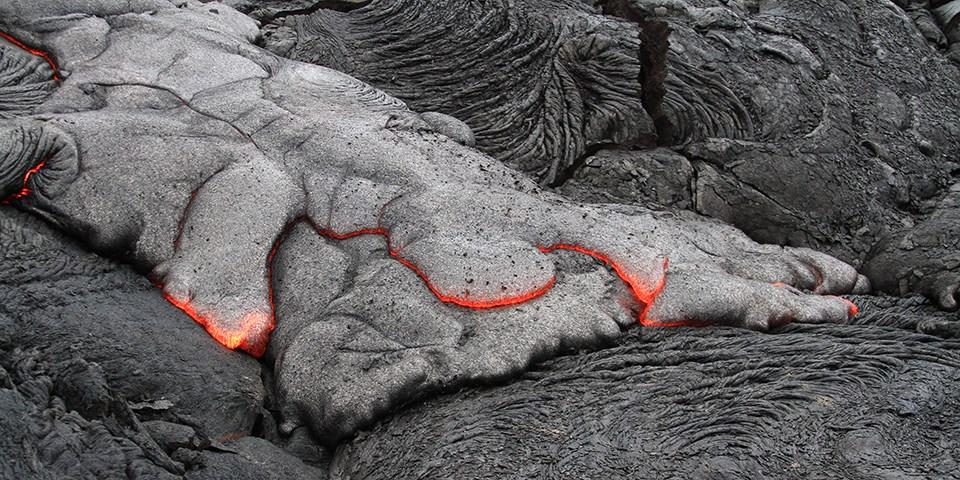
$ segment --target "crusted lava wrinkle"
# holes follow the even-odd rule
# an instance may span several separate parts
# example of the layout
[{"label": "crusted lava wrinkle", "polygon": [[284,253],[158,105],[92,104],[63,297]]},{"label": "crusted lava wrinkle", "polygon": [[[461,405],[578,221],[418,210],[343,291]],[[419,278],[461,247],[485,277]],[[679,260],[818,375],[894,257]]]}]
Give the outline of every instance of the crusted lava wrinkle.
[{"label": "crusted lava wrinkle", "polygon": [[28,47],[28,46],[11,36],[3,32],[0,32],[0,37],[19,48],[31,54],[39,57],[49,64],[53,71],[53,80],[60,81],[61,79],[58,68],[51,58],[46,52]]},{"label": "crusted lava wrinkle", "polygon": [[4,199],[2,203],[9,203],[10,200],[18,199],[31,194],[34,191],[28,187],[28,182],[31,176],[41,170],[46,164],[46,160],[44,160],[26,172],[23,179],[23,187],[20,192],[15,193]]}]

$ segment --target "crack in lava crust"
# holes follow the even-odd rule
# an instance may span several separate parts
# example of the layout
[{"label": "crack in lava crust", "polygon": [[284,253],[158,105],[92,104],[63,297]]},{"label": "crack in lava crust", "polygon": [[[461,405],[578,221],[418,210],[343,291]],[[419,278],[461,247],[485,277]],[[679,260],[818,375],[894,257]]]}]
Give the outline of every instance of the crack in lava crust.
[{"label": "crack in lava crust", "polygon": [[[273,303],[272,262],[277,250],[292,227],[302,221],[308,221],[316,232],[322,236],[338,240],[344,240],[362,235],[380,235],[385,238],[390,256],[416,273],[438,300],[466,308],[480,310],[519,304],[538,298],[550,290],[556,284],[556,277],[551,278],[547,283],[535,289],[515,295],[488,300],[466,299],[443,294],[415,264],[401,256],[399,250],[391,248],[389,232],[384,229],[364,229],[344,234],[338,234],[322,228],[302,217],[290,223],[275,243],[268,260],[269,312],[250,312],[241,320],[239,329],[225,329],[217,319],[198,311],[189,299],[179,300],[164,292],[164,297],[173,305],[183,311],[206,329],[214,339],[229,349],[239,348],[258,358],[265,354],[270,333],[275,327],[275,308]],[[630,275],[618,264],[605,255],[576,245],[561,244],[548,247],[537,247],[541,252],[548,253],[562,248],[591,256],[607,264],[630,288],[631,293],[643,307],[638,319],[641,324],[651,326],[674,326],[646,320],[646,312],[665,285],[665,273],[656,288],[650,289],[643,286],[641,282]],[[692,322],[680,322],[675,325],[700,325]],[[663,267],[665,272],[669,260],[664,260]],[[156,286],[162,289],[162,284]]]},{"label": "crack in lava crust", "polygon": [[41,58],[53,69],[53,80],[60,81],[61,79],[58,68],[49,55],[43,51],[31,48],[9,35],[3,32],[0,32],[0,37],[17,47],[31,54]]},{"label": "crack in lava crust", "polygon": [[519,295],[489,300],[472,300],[446,295],[433,285],[425,273],[412,262],[400,256],[400,249],[389,248],[390,239],[389,232],[381,228],[375,229],[365,229],[343,234],[334,233],[322,228],[311,222],[314,228],[320,235],[338,240],[343,240],[362,235],[382,235],[387,241],[389,254],[397,261],[409,268],[421,278],[429,290],[441,301],[472,309],[486,309],[512,305],[523,303],[536,298],[546,293],[556,282],[556,277],[552,278],[545,285],[533,290]]},{"label": "crack in lava crust", "polygon": [[8,197],[1,202],[0,203],[7,204],[12,200],[18,199],[29,195],[34,191],[28,187],[28,182],[31,176],[46,166],[46,160],[44,160],[26,172],[23,179],[23,187],[21,191],[13,194]]},{"label": "crack in lava crust", "polygon": [[183,302],[177,300],[164,292],[163,297],[176,307],[184,312],[205,328],[212,337],[227,348],[234,349],[240,348],[256,358],[262,357],[265,353],[270,331],[274,329],[275,324],[272,305],[270,313],[254,312],[247,314],[241,322],[239,330],[227,330],[219,326],[215,319],[202,315],[193,307],[189,301]]}]

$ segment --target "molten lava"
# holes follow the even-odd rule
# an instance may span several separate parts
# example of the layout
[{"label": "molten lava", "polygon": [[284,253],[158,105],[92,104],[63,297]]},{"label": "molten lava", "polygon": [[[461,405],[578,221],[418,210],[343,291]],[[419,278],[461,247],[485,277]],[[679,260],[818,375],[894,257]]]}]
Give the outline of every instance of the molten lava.
[{"label": "molten lava", "polygon": [[[265,353],[269,333],[274,328],[275,322],[273,317],[272,262],[277,249],[293,226],[305,219],[299,218],[291,223],[276,241],[268,258],[268,273],[270,313],[248,313],[240,323],[240,327],[235,329],[226,329],[215,319],[202,314],[188,301],[180,301],[167,294],[163,296],[174,305],[186,313],[205,328],[219,342],[230,349],[241,348],[255,357],[260,357]],[[424,281],[426,286],[440,301],[472,309],[485,309],[518,304],[537,298],[551,289],[556,282],[555,277],[538,289],[518,295],[486,300],[466,299],[443,294],[416,265],[400,256],[399,250],[389,249],[391,256],[414,272]],[[628,284],[633,295],[645,307],[638,320],[645,325],[669,326],[653,322],[648,322],[645,317],[646,311],[663,288],[666,279],[662,279],[655,289],[649,289],[633,276],[628,274],[620,265],[601,253],[574,245],[561,244],[549,247],[538,247],[542,252],[547,253],[560,249],[571,250],[589,255],[608,264],[621,279]],[[310,222],[314,229],[321,235],[338,240],[342,240],[362,235],[383,235],[389,241],[389,231],[383,228],[363,229],[343,234],[332,232]],[[694,323],[678,323],[677,325],[694,325]],[[179,243],[179,235],[175,242],[175,249]],[[666,259],[663,264],[664,271],[668,263]]]},{"label": "molten lava", "polygon": [[27,46],[6,33],[0,32],[0,37],[19,48],[33,55],[40,57],[49,64],[53,71],[53,80],[59,81],[60,79],[59,70],[56,65],[47,53]]},{"label": "molten lava", "polygon": [[23,181],[23,187],[20,192],[15,193],[4,199],[3,203],[9,203],[10,200],[18,199],[28,195],[32,193],[31,189],[27,187],[30,177],[35,173],[42,169],[46,165],[46,160],[43,160],[37,165],[26,172]]},{"label": "molten lava", "polygon": [[853,316],[857,314],[858,314],[859,310],[857,306],[857,305],[850,301],[841,297],[835,297],[838,298],[848,304],[848,312],[849,316]]},{"label": "molten lava", "polygon": [[[664,287],[665,277],[662,278],[660,283],[652,290],[648,288],[641,282],[623,269],[620,265],[613,261],[608,257],[598,252],[574,245],[564,244],[560,244],[550,247],[538,247],[541,252],[548,253],[560,249],[571,250],[591,256],[609,265],[620,278],[629,286],[634,297],[643,305],[649,306]],[[669,261],[665,259],[663,265],[663,270],[665,271]]]},{"label": "molten lava", "polygon": [[[389,244],[389,231],[381,227],[364,229],[346,233],[336,233],[321,227],[302,216],[290,223],[274,244],[267,261],[270,313],[256,312],[246,314],[240,322],[239,328],[227,329],[214,319],[201,315],[189,301],[179,301],[166,294],[165,298],[206,328],[217,341],[231,349],[240,348],[258,358],[265,353],[269,335],[275,326],[272,284],[272,263],[277,250],[293,226],[302,221],[308,221],[320,235],[339,240],[343,240],[362,235],[383,235]],[[537,246],[541,252],[546,253],[561,249],[574,251],[588,255],[605,263],[629,286],[632,296],[643,306],[637,320],[647,327],[706,326],[710,323],[690,320],[663,322],[648,318],[647,312],[664,287],[666,280],[665,274],[661,276],[660,282],[652,289],[618,263],[602,253],[576,245],[558,244],[549,247]],[[466,299],[443,294],[418,266],[400,256],[400,251],[390,248],[389,252],[392,257],[415,272],[425,283],[427,287],[440,301],[472,309],[485,309],[518,304],[537,298],[551,289],[556,282],[555,277],[538,289],[513,296],[488,300]],[[855,304],[845,299],[840,299],[849,304],[849,315],[855,315],[858,310]],[[664,273],[669,263],[666,258],[662,266]]]},{"label": "molten lava", "polygon": [[186,313],[197,322],[204,327],[211,336],[220,343],[230,349],[240,348],[256,358],[261,357],[265,353],[270,330],[271,332],[274,327],[273,313],[252,312],[245,315],[236,329],[227,329],[214,319],[200,314],[189,301],[178,301],[168,294],[164,293],[164,297],[172,304]]}]

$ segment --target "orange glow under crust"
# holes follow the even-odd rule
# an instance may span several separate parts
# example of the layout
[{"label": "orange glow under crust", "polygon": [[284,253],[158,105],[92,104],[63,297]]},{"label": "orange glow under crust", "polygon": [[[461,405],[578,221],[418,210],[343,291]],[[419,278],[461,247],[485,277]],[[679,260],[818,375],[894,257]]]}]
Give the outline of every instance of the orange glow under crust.
[{"label": "orange glow under crust", "polygon": [[[543,286],[533,291],[516,296],[487,300],[470,300],[444,295],[433,285],[429,279],[416,265],[400,256],[399,251],[391,249],[389,253],[398,261],[414,271],[425,283],[429,290],[441,301],[472,309],[485,309],[520,304],[536,298],[544,294],[551,289],[556,282],[556,278],[553,278]],[[566,249],[586,254],[598,259],[611,266],[620,278],[630,286],[631,291],[638,301],[645,305],[644,312],[664,287],[665,277],[654,290],[650,290],[639,284],[626,275],[621,267],[603,254],[574,245],[560,244],[549,247],[538,247],[541,252],[548,253],[558,249]],[[364,229],[344,234],[333,233],[314,224],[314,228],[321,235],[340,240],[346,239],[361,235],[382,235],[389,240],[389,232],[383,228],[369,229]],[[668,262],[665,259],[663,266],[665,271]]]},{"label": "orange glow under crust", "polygon": [[848,313],[851,317],[857,314],[858,314],[859,310],[856,304],[855,304],[851,301],[848,300],[841,297],[835,297],[837,298],[844,302],[848,304]]},{"label": "orange glow under crust", "polygon": [[32,190],[27,187],[27,183],[32,175],[42,169],[46,165],[46,160],[42,160],[39,164],[27,171],[24,177],[23,182],[23,187],[21,191],[13,194],[6,198],[2,203],[9,203],[10,200],[18,199],[26,196],[31,194]]},{"label": "orange glow under crust", "polygon": [[42,58],[48,63],[53,70],[53,79],[57,81],[61,79],[59,74],[59,70],[56,65],[47,53],[36,49],[31,48],[7,34],[0,31],[0,37],[11,43],[21,49],[31,54]]},{"label": "orange glow under crust", "polygon": [[[270,284],[269,294],[270,314],[251,313],[244,317],[238,329],[226,330],[214,319],[202,316],[189,301],[178,301],[164,292],[164,297],[172,304],[186,313],[208,331],[212,337],[225,346],[232,349],[241,348],[253,356],[259,358],[265,353],[270,332],[275,326],[272,284],[272,263],[277,250],[289,231],[299,222],[307,219],[301,217],[290,223],[275,243],[269,255],[267,265]],[[444,295],[432,284],[427,276],[413,263],[399,256],[399,251],[389,249],[390,255],[417,274],[425,283],[428,288],[440,301],[472,309],[487,309],[523,303],[543,295],[556,284],[555,277],[539,289],[520,295],[490,300],[470,300]],[[626,275],[621,267],[603,254],[574,245],[562,244],[550,247],[538,247],[542,252],[546,253],[559,249],[571,250],[586,254],[598,259],[609,265],[623,281],[628,284],[632,293],[644,307],[639,319],[642,324],[652,326],[701,325],[693,322],[687,322],[672,324],[662,324],[646,320],[646,311],[665,285],[665,276],[654,290],[649,290]],[[383,235],[389,242],[389,231],[382,228],[370,229],[363,229],[343,234],[334,233],[311,222],[310,223],[319,234],[331,238],[341,240],[363,235]],[[664,271],[668,263],[666,259],[663,264]],[[157,284],[158,289],[164,287]]]},{"label": "orange glow under crust", "polygon": [[485,301],[481,300],[466,300],[455,297],[446,296],[442,294],[431,284],[429,280],[415,265],[399,256],[395,253],[391,252],[395,259],[412,270],[423,279],[429,290],[440,300],[447,303],[452,303],[464,307],[474,309],[485,309],[518,304],[531,300],[540,296],[549,291],[555,283],[557,279],[553,278],[545,285],[539,289],[522,295]]},{"label": "orange glow under crust", "polygon": [[[457,305],[462,307],[474,309],[486,309],[518,304],[537,298],[547,292],[556,282],[555,278],[551,279],[547,284],[537,290],[513,297],[508,297],[489,300],[468,300],[443,294],[431,283],[429,279],[416,265],[400,256],[398,250],[389,249],[389,253],[392,257],[415,272],[425,283],[427,287],[440,301]],[[347,239],[362,235],[381,235],[389,239],[389,232],[382,228],[358,230],[344,234],[333,233],[314,224],[315,231],[324,236],[339,240]]]},{"label": "orange glow under crust", "polygon": [[257,358],[261,357],[265,353],[270,331],[274,329],[274,321],[271,314],[253,313],[247,314],[242,320],[238,329],[234,330],[228,330],[219,325],[215,320],[203,316],[188,302],[180,302],[164,292],[164,297],[172,304],[186,313],[198,323],[202,325],[213,338],[226,347],[232,349],[240,348]]},{"label": "orange glow under crust", "polygon": [[[662,290],[665,282],[665,275],[661,277],[660,283],[652,290],[632,279],[622,268],[622,267],[601,253],[578,246],[566,244],[560,244],[550,247],[538,247],[541,252],[548,253],[560,249],[571,250],[591,256],[609,265],[620,278],[630,287],[631,291],[637,300],[644,305],[649,306]],[[663,263],[663,270],[665,271],[669,262],[666,258]]]}]

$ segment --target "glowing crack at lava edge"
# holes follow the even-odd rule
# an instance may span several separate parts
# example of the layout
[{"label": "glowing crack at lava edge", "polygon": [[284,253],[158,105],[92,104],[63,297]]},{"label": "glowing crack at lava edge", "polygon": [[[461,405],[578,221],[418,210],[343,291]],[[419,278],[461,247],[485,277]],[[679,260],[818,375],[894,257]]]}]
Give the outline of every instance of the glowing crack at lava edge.
[{"label": "glowing crack at lava edge", "polygon": [[[230,349],[240,348],[257,358],[265,354],[269,335],[275,326],[272,280],[272,260],[289,231],[304,218],[299,218],[289,224],[275,242],[267,260],[269,306],[270,312],[248,312],[241,321],[239,329],[226,330],[216,320],[203,315],[188,300],[178,301],[168,294],[162,294],[169,302],[202,325],[215,340]],[[665,285],[665,272],[669,261],[665,259],[662,268],[664,273],[658,285],[652,289],[647,288],[631,276],[616,262],[599,252],[572,244],[559,244],[551,246],[536,246],[541,252],[547,253],[562,249],[586,254],[608,265],[630,288],[632,295],[643,306],[637,320],[644,326],[672,327],[677,326],[705,326],[709,323],[694,321],[660,322],[647,318],[648,310]],[[417,274],[424,282],[427,287],[440,301],[472,309],[487,309],[524,303],[545,294],[557,282],[555,277],[538,289],[515,296],[490,300],[470,300],[442,294],[416,265],[400,256],[399,250],[388,249],[391,256]],[[382,228],[360,230],[344,234],[337,234],[310,222],[316,232],[324,236],[342,241],[360,235],[383,235],[389,247],[389,231]],[[49,55],[42,51],[31,48],[7,34],[0,31],[0,37],[17,47],[31,54],[42,58],[53,70],[53,80],[60,81],[59,70]],[[25,173],[22,190],[9,196],[0,203],[7,204],[12,200],[30,195],[33,191],[27,186],[30,177],[45,166],[46,159]],[[855,304],[841,297],[849,306],[850,315],[856,314],[858,310]],[[174,249],[178,247],[180,235],[174,241]],[[196,195],[195,190],[191,196],[191,202]],[[164,287],[160,284],[155,284],[159,289]],[[179,226],[182,234],[183,221]]]},{"label": "glowing crack at lava edge", "polygon": [[[217,341],[231,349],[240,348],[257,358],[265,354],[269,333],[275,327],[272,281],[272,261],[278,249],[294,226],[305,220],[321,236],[338,240],[344,240],[363,235],[379,235],[385,238],[390,256],[416,273],[424,282],[426,286],[440,301],[471,309],[482,310],[524,303],[543,295],[557,283],[555,277],[538,289],[518,295],[490,300],[469,300],[444,294],[433,285],[425,273],[413,263],[399,255],[401,250],[390,248],[390,231],[381,227],[342,233],[335,233],[321,227],[303,216],[290,222],[275,242],[267,261],[270,313],[258,312],[248,313],[241,322],[240,329],[230,330],[223,329],[215,319],[205,318],[187,302],[180,302],[164,294],[171,303],[185,312],[204,327]],[[568,244],[559,244],[547,247],[537,246],[541,252],[548,253],[557,250],[569,250],[588,255],[608,265],[630,289],[632,295],[642,308],[637,318],[638,322],[647,327],[675,327],[679,326],[700,327],[712,325],[711,323],[692,320],[683,320],[667,322],[649,318],[647,312],[666,284],[667,259],[663,261],[661,281],[653,288],[647,288],[638,280],[633,278],[621,265],[602,253],[579,246]],[[851,316],[859,312],[854,302],[836,296],[848,305],[848,311]],[[788,286],[773,284],[784,288]],[[263,324],[263,330],[258,329]]]},{"label": "glowing crack at lava edge", "polygon": [[59,70],[56,65],[48,54],[42,51],[28,47],[28,46],[9,35],[3,32],[0,32],[0,37],[17,47],[31,54],[42,58],[53,70],[53,80],[59,81],[61,78],[59,74]]},{"label": "glowing crack at lava edge", "polygon": [[[0,37],[15,46],[31,54],[42,58],[53,69],[53,80],[60,81],[59,70],[48,54],[42,51],[31,48],[4,32],[0,32]],[[31,176],[43,168],[46,164],[46,158],[34,167],[30,169],[25,173],[23,181],[23,186],[20,192],[15,193],[0,201],[3,204],[9,204],[10,201],[24,197],[31,194],[32,190],[28,186],[28,182]]]},{"label": "glowing crack at lava edge", "polygon": [[[338,240],[344,240],[363,235],[379,235],[385,238],[390,256],[416,273],[438,300],[465,308],[481,310],[520,304],[537,298],[549,291],[556,284],[556,277],[535,290],[516,295],[490,300],[473,300],[443,294],[420,268],[400,255],[400,250],[389,247],[390,232],[384,228],[364,229],[346,233],[335,233],[319,226],[305,217],[301,217],[289,223],[275,242],[267,261],[270,314],[259,312],[248,313],[241,322],[239,329],[225,329],[216,319],[204,316],[188,301],[179,301],[164,292],[164,297],[172,304],[186,313],[207,330],[218,342],[231,349],[241,348],[258,359],[266,352],[269,332],[275,327],[272,278],[272,261],[278,249],[294,226],[305,220],[321,236]],[[561,249],[574,251],[594,257],[606,264],[628,285],[633,296],[643,307],[638,319],[644,326],[702,326],[708,324],[690,321],[667,323],[650,320],[646,317],[646,312],[665,285],[665,272],[668,262],[665,258],[662,268],[664,273],[658,285],[652,289],[646,287],[629,275],[620,265],[601,253],[575,245],[559,244],[549,247],[537,246],[540,251],[546,253]],[[162,284],[156,284],[157,288],[162,288]]]},{"label": "glowing crack at lava edge", "polygon": [[0,203],[7,204],[12,200],[21,198],[31,194],[32,190],[27,187],[30,177],[43,168],[46,164],[46,160],[43,160],[37,165],[26,172],[23,181],[23,186],[21,191],[10,195]]}]

